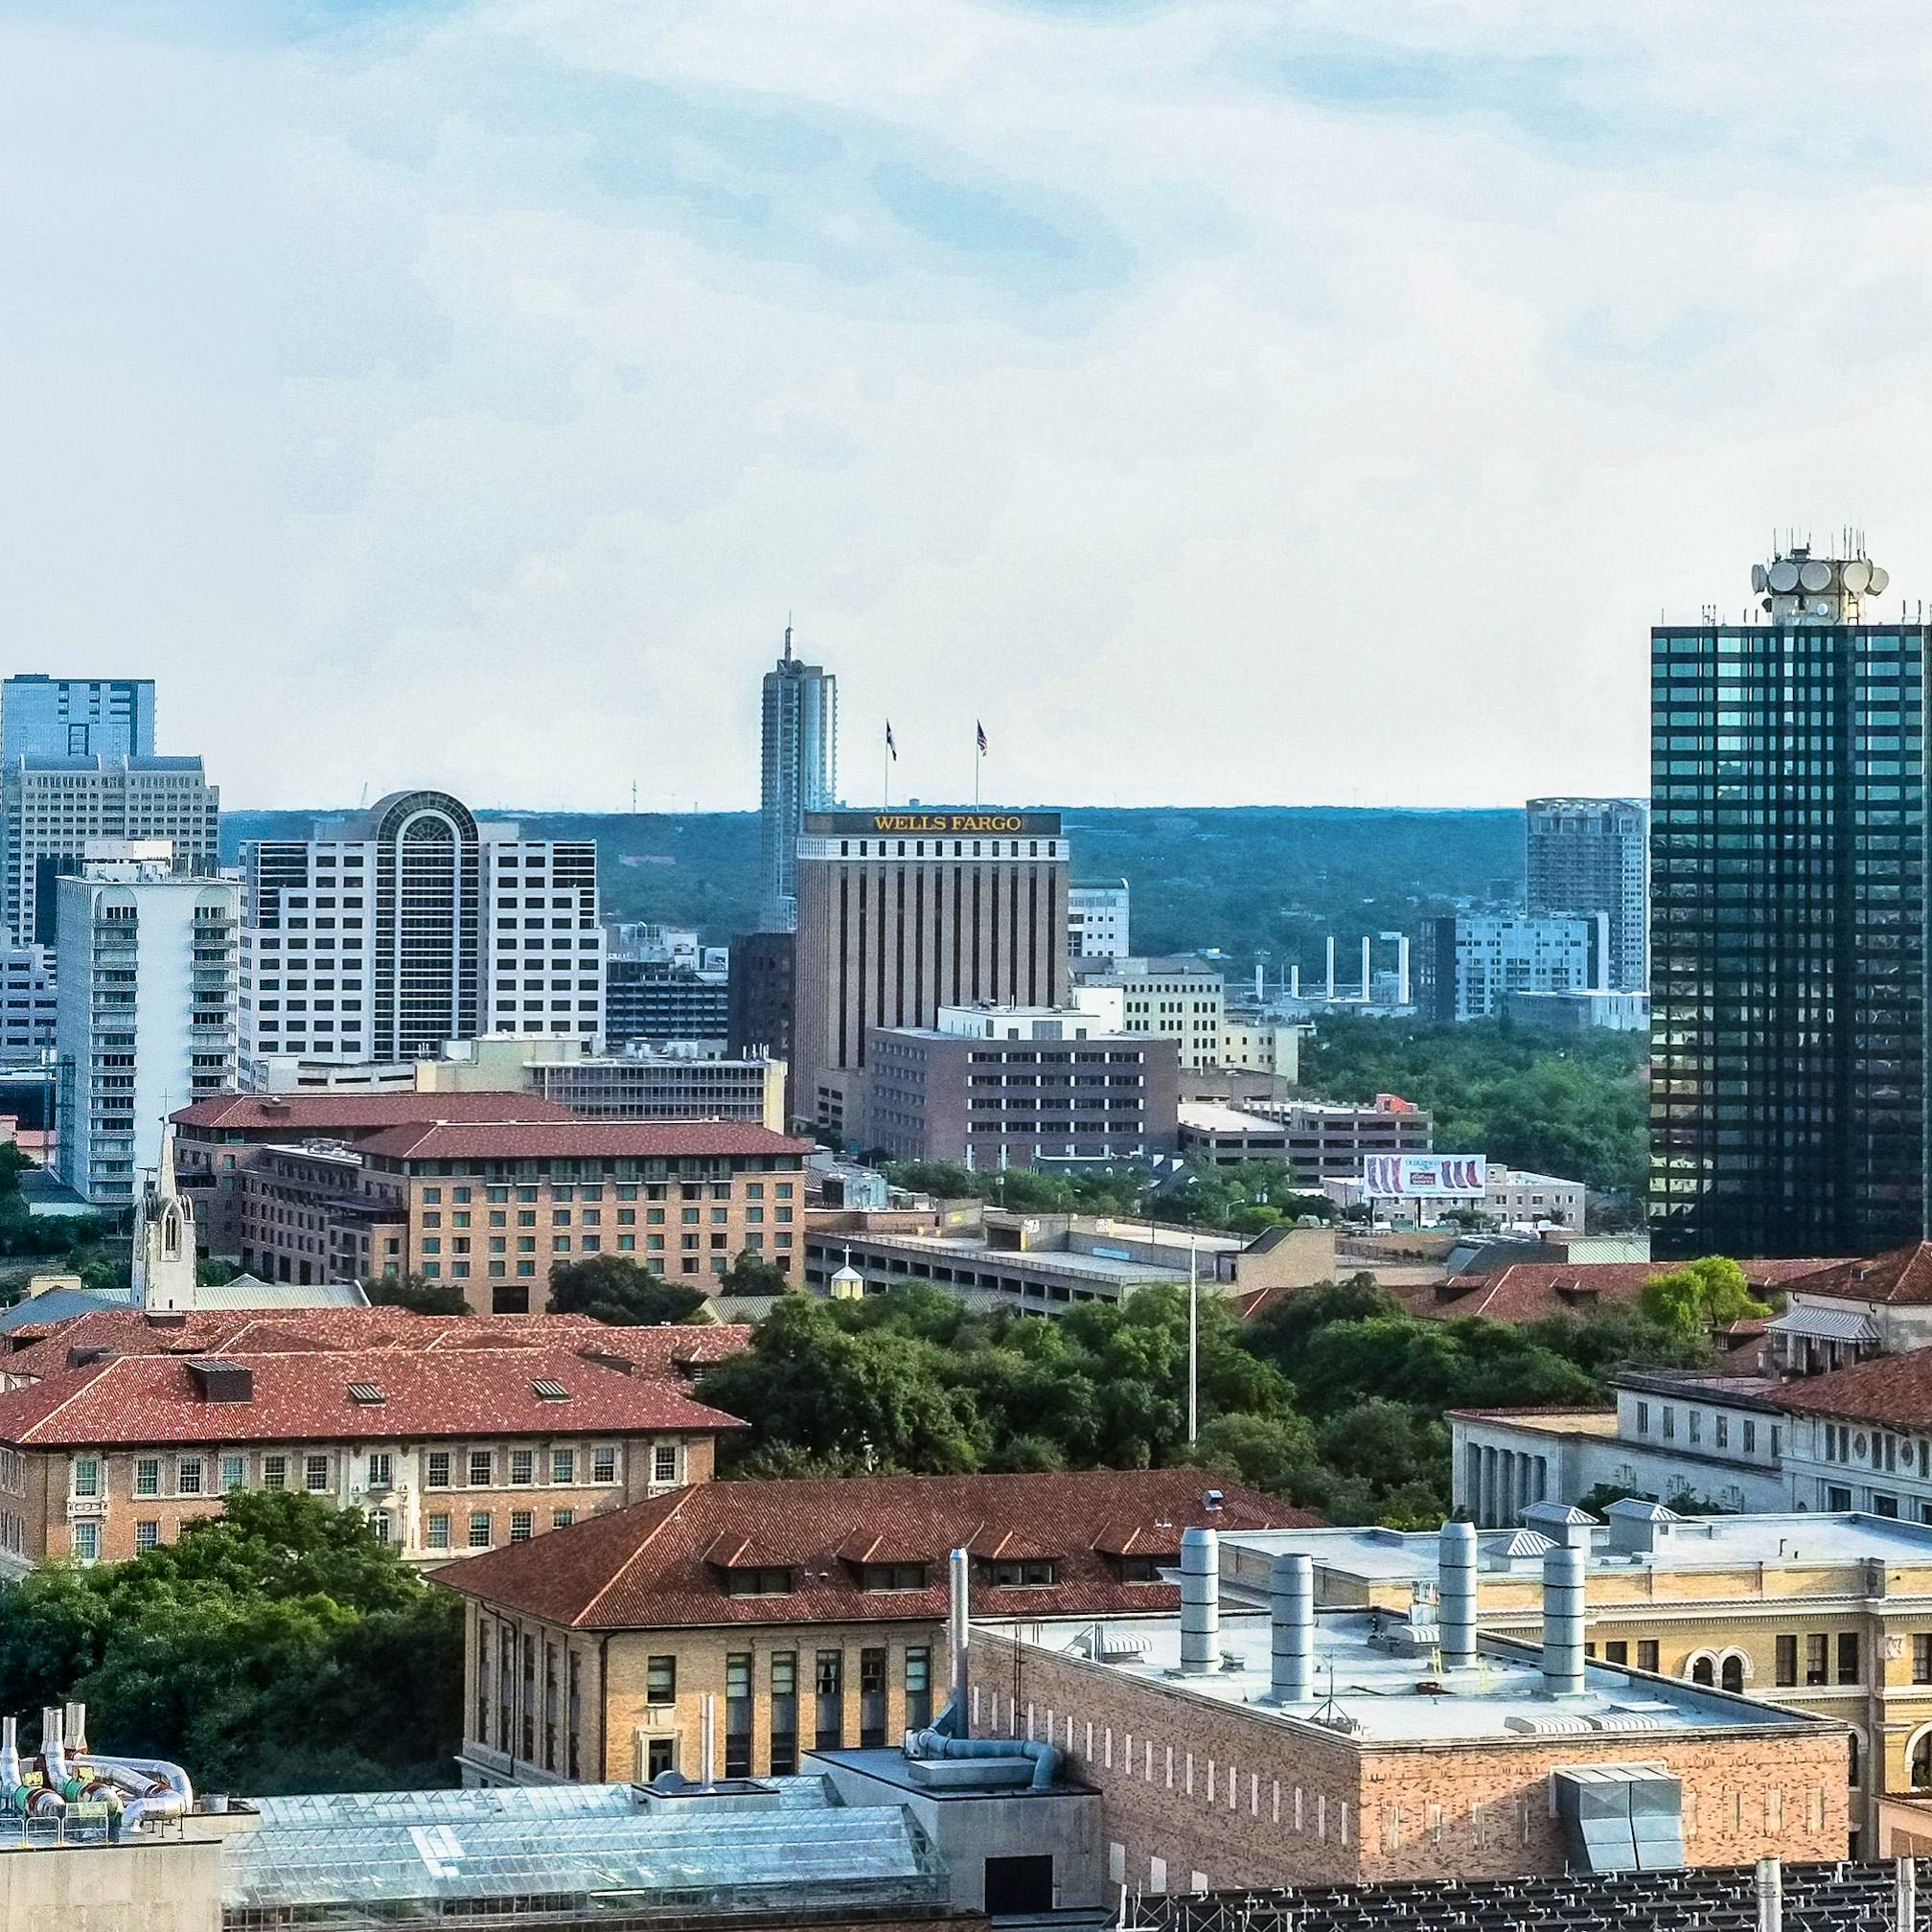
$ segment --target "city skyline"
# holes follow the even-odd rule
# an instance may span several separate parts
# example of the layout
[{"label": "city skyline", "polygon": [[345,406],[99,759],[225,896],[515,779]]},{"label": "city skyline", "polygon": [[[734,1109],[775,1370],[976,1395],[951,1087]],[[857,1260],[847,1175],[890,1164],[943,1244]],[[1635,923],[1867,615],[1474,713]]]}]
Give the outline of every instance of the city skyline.
[{"label": "city skyline", "polygon": [[[799,649],[841,675],[847,798],[870,800],[886,717],[901,746],[894,795],[970,796],[974,720],[987,724],[987,795],[1104,803],[1475,803],[1643,789],[1647,626],[1745,599],[1740,571],[1776,524],[1862,518],[1906,593],[1926,584],[1920,301],[1911,272],[1928,139],[1897,88],[1918,36],[1903,16],[1871,22],[1851,50],[1826,18],[1794,21],[1775,64],[1743,58],[1749,18],[1597,7],[1322,19],[1231,8],[942,5],[914,71],[893,79],[889,17],[856,0],[816,13],[810,46],[743,0],[660,16],[471,4],[190,6],[87,17],[34,0],[0,26],[18,251],[38,265],[9,316],[6,593],[15,649],[33,664],[151,675],[180,692],[164,735],[201,752],[241,807],[351,800],[406,781],[533,809],[748,808],[756,794],[755,678],[794,610]],[[423,734],[457,692],[481,730]],[[288,759],[277,720],[300,718],[305,757]]]}]

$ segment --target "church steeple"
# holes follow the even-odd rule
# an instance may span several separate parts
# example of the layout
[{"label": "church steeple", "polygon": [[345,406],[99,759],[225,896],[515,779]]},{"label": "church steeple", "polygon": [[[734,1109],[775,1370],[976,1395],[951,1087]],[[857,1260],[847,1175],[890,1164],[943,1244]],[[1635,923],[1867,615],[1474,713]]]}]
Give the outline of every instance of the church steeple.
[{"label": "church steeple", "polygon": [[163,1126],[158,1165],[137,1203],[132,1243],[132,1284],[134,1303],[149,1311],[192,1309],[196,1303],[196,1245],[193,1200],[177,1191],[172,1123]]}]

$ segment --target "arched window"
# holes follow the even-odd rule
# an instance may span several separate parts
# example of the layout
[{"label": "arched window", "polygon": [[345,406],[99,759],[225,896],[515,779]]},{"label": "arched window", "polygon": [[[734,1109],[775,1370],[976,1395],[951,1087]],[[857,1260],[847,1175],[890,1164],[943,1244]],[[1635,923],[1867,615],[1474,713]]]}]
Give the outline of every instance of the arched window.
[{"label": "arched window", "polygon": [[1932,1790],[1932,1729],[1920,1734],[1912,1745],[1909,1761],[1909,1773],[1911,1787],[1915,1790]]},{"label": "arched window", "polygon": [[1691,1681],[1696,1684],[1708,1687],[1714,1687],[1714,1676],[1713,1661],[1709,1656],[1700,1656],[1694,1661],[1691,1670]]},{"label": "arched window", "polygon": [[1744,1688],[1743,1659],[1735,1652],[1723,1657],[1721,1668],[1721,1688],[1729,1691],[1741,1693]]}]

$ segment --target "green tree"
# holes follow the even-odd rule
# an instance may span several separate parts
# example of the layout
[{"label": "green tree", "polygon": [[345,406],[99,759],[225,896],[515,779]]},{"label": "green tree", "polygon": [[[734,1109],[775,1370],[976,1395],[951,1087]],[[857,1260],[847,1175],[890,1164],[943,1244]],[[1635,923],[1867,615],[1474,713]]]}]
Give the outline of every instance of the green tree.
[{"label": "green tree", "polygon": [[400,1307],[420,1315],[434,1316],[467,1315],[471,1310],[462,1285],[454,1281],[428,1280],[419,1275],[385,1275],[363,1281],[362,1287],[371,1304]]},{"label": "green tree", "polygon": [[1734,1322],[1767,1315],[1770,1309],[1753,1299],[1743,1270],[1727,1257],[1710,1255],[1650,1277],[1640,1292],[1639,1310],[1658,1326],[1683,1337],[1704,1337]]},{"label": "green tree", "polygon": [[704,1296],[698,1290],[670,1282],[623,1254],[600,1254],[553,1268],[550,1279],[549,1312],[586,1315],[613,1325],[664,1325],[685,1322],[703,1305]]},{"label": "green tree", "polygon": [[788,1292],[793,1287],[784,1270],[761,1254],[747,1249],[741,1251],[721,1279],[721,1292],[736,1296],[770,1297]]}]

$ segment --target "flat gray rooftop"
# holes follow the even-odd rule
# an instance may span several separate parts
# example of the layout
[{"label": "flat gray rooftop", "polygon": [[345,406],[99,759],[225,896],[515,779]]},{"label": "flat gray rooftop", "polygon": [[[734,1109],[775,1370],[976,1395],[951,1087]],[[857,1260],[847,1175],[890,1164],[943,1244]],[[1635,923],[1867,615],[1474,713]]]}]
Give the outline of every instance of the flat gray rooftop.
[{"label": "flat gray rooftop", "polygon": [[[1179,1615],[1105,1625],[1109,1638],[1137,1646],[1135,1655],[1101,1659],[1101,1668],[1223,1704],[1245,1705],[1262,1721],[1293,1725],[1309,1722],[1331,1693],[1340,1712],[1360,1726],[1355,1740],[1363,1745],[1507,1740],[1515,1736],[1668,1734],[1705,1729],[1808,1724],[1819,1720],[1739,1696],[1657,1679],[1607,1665],[1587,1665],[1583,1693],[1554,1700],[1546,1693],[1534,1650],[1484,1638],[1475,1666],[1444,1672],[1429,1652],[1403,1654],[1386,1641],[1402,1620],[1358,1612],[1322,1613],[1317,1624],[1314,1698],[1287,1707],[1271,1701],[1271,1620],[1264,1614],[1230,1613],[1224,1602],[1217,1642],[1221,1667],[1203,1675],[1181,1676]],[[1022,1643],[1086,1658],[1092,1648],[1093,1620],[1064,1619],[1042,1622],[987,1621],[985,1627]],[[1442,1695],[1419,1690],[1424,1681],[1442,1684]]]}]

